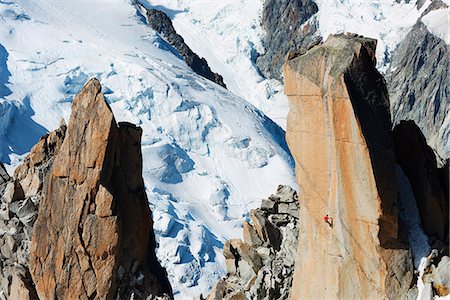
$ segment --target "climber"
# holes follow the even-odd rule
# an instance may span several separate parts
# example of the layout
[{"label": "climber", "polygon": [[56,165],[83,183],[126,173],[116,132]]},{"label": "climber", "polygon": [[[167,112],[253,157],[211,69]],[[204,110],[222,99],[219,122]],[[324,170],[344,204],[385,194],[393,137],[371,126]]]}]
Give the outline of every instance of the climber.
[{"label": "climber", "polygon": [[334,226],[332,224],[332,218],[328,216],[330,215],[326,214],[323,218],[323,219],[330,227]]}]

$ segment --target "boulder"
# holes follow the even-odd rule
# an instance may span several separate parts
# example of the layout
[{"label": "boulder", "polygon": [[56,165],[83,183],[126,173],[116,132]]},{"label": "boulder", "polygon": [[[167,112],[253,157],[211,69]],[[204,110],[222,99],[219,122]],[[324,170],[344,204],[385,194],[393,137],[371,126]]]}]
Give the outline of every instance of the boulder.
[{"label": "boulder", "polygon": [[[376,40],[349,34],[342,34],[329,37],[322,45],[313,47],[309,52],[290,55],[284,66],[285,91],[290,103],[286,136],[288,145],[296,163],[296,175],[300,190],[299,238],[291,298],[298,299],[396,299],[406,295],[413,277],[411,256],[409,246],[399,239],[398,220],[396,205],[395,161],[391,127],[389,100],[384,80],[375,67]],[[322,219],[327,213],[332,219],[332,226]]]},{"label": "boulder", "polygon": [[2,186],[6,183],[9,182],[10,178],[10,177],[6,169],[2,163],[0,166],[0,186]]},{"label": "boulder", "polygon": [[312,45],[322,41],[318,32],[317,23],[313,20],[314,16],[318,11],[318,7],[315,1],[311,0],[265,0],[262,15],[261,23],[265,33],[263,43],[266,51],[258,57],[256,62],[259,69],[267,78],[275,78],[282,81],[282,75],[281,68],[289,51],[300,50],[306,50]]},{"label": "boulder", "polygon": [[244,241],[238,240],[230,240],[224,244],[224,255],[226,260],[227,276],[219,281],[213,288],[207,299],[212,300],[227,299],[289,299],[291,292],[292,281],[298,237],[298,219],[289,214],[279,213],[267,208],[267,202],[293,204],[297,202],[296,192],[288,186],[280,186],[275,195],[271,195],[268,200],[263,201],[260,208],[251,211],[252,224],[244,221]]},{"label": "boulder", "polygon": [[252,225],[250,225],[246,220],[243,225],[243,234],[244,242],[254,248],[256,248],[262,245],[264,243],[263,242],[259,237]]},{"label": "boulder", "polygon": [[279,229],[272,224],[264,215],[260,210],[251,210],[250,213],[254,228],[258,236],[263,242],[268,244],[277,250],[279,250],[280,244],[280,233]]},{"label": "boulder", "polygon": [[147,21],[149,26],[164,37],[170,45],[174,47],[183,58],[188,66],[190,66],[195,73],[225,88],[226,86],[221,75],[212,71],[209,66],[205,58],[200,58],[185,42],[182,36],[178,34],[173,26],[172,21],[163,11],[152,8],[145,8],[136,2],[136,5],[144,10],[147,17]]},{"label": "boulder", "polygon": [[234,240],[227,241],[224,246],[224,254],[226,261],[227,273],[240,276],[244,281],[250,280],[258,271],[261,267],[261,259],[254,249],[249,245],[238,239],[232,239]]},{"label": "boulder", "polygon": [[276,202],[271,199],[263,199],[261,203],[261,210],[263,210],[269,213],[276,213],[278,210],[278,206]]}]

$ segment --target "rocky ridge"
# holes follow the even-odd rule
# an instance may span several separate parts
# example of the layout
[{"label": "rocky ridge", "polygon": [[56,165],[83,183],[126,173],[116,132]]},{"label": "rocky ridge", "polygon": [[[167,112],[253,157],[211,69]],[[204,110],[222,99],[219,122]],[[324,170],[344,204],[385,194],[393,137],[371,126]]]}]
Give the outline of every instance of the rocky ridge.
[{"label": "rocky ridge", "polygon": [[393,55],[391,66],[386,75],[391,103],[392,116],[394,125],[399,124],[401,120],[413,120],[418,126],[426,138],[427,142],[434,150],[437,156],[438,164],[442,166],[444,160],[450,157],[446,144],[450,133],[450,124],[448,118],[448,112],[450,108],[450,88],[448,83],[450,79],[449,75],[450,65],[449,45],[428,31],[427,27],[419,20],[398,47]]},{"label": "rocky ridge", "polygon": [[[432,11],[449,6],[440,0],[434,0],[426,4],[428,6],[403,40],[401,40],[396,48],[386,52],[386,63],[389,67],[385,74],[390,100],[392,121],[395,126],[402,120],[414,120],[425,136],[429,145],[433,148],[437,157],[439,166],[443,165],[450,156],[447,140],[450,133],[450,121],[447,116],[450,109],[449,74],[450,64],[449,46],[445,41],[431,33],[421,19]],[[316,16],[319,9],[314,1],[304,0],[292,0],[288,1],[272,0],[265,0],[262,15],[262,26],[265,30],[264,43],[266,50],[257,60],[257,65],[260,71],[268,78],[275,78],[283,81],[281,67],[284,62],[288,52],[305,53],[308,49],[322,41],[320,34],[320,24]],[[417,1],[416,8],[420,9],[426,1]]]},{"label": "rocky ridge", "polygon": [[[411,184],[414,194],[424,230],[430,239],[430,244],[433,244],[437,239],[443,242],[448,241],[448,225],[449,215],[448,198],[445,194],[445,187],[442,186],[435,156],[432,148],[427,145],[426,140],[418,126],[412,121],[401,121],[393,130],[395,149],[396,163],[400,165]],[[448,182],[448,177],[444,180]]]},{"label": "rocky ridge", "polygon": [[[368,298],[377,299],[398,298],[407,293],[413,278],[412,260],[406,237],[400,235],[396,206],[395,164],[388,95],[384,80],[375,67],[375,56],[376,40],[350,35],[336,35],[302,55],[292,55],[284,65],[285,91],[289,98],[291,109],[288,116],[287,141],[296,162],[296,176],[300,186],[300,210],[299,239],[292,293],[293,299],[326,298]],[[332,217],[332,223],[328,224],[322,220],[326,213]],[[303,276],[311,273],[323,275],[319,276]]]},{"label": "rocky ridge", "polygon": [[188,66],[191,67],[194,72],[201,76],[226,88],[226,86],[221,75],[212,71],[209,66],[205,58],[201,58],[194,52],[191,49],[185,42],[182,36],[178,34],[173,26],[170,18],[162,11],[151,8],[146,8],[136,0],[134,3],[140,10],[144,10],[147,18],[147,22],[150,27],[164,37],[170,45],[174,47],[183,58]]},{"label": "rocky ridge", "polygon": [[279,185],[276,194],[262,201],[261,207],[250,212],[252,223],[244,222],[243,227],[244,241],[237,239],[227,241],[224,246],[224,255],[226,260],[227,276],[218,282],[207,299],[211,300],[228,299],[289,299],[291,290],[298,236],[298,222],[299,206],[296,192],[291,187]]},{"label": "rocky ridge", "polygon": [[0,188],[2,192],[0,218],[1,225],[0,240],[1,246],[0,299],[91,299],[95,298],[106,299],[171,299],[172,293],[165,271],[158,263],[155,252],[156,244],[142,176],[142,160],[140,147],[141,129],[129,123],[116,123],[111,110],[103,97],[99,80],[91,79],[74,99],[69,127],[63,123],[59,129],[44,136],[32,150],[22,165],[17,168],[11,179],[1,165],[0,172]]},{"label": "rocky ridge", "polygon": [[1,178],[0,189],[1,198],[0,227],[0,245],[1,249],[0,258],[0,299],[38,299],[29,270],[29,253],[32,241],[32,229],[37,217],[40,200],[44,195],[49,173],[55,156],[59,150],[65,135],[66,125],[62,124],[60,128],[42,137],[32,149],[21,166],[16,169],[13,177],[8,176],[2,164],[0,167],[0,174]]},{"label": "rocky ridge", "polygon": [[40,299],[77,298],[117,298],[124,299],[133,297],[146,298],[155,295],[172,295],[166,276],[156,259],[152,223],[142,177],[142,160],[140,147],[141,129],[129,123],[116,123],[112,111],[103,97],[100,84],[97,79],[91,79],[75,98],[72,105],[72,112],[64,140],[51,168],[45,195],[40,201],[38,217],[34,226],[30,254],[30,272]]},{"label": "rocky ridge", "polygon": [[310,0],[291,0],[287,1],[279,0],[265,0],[262,15],[262,26],[266,32],[264,40],[265,53],[258,57],[256,62],[259,69],[267,78],[271,78],[282,79],[282,72],[281,68],[289,51],[297,51],[304,52],[312,46],[320,42],[321,38],[318,33],[317,23],[312,17],[318,10],[316,3]]}]

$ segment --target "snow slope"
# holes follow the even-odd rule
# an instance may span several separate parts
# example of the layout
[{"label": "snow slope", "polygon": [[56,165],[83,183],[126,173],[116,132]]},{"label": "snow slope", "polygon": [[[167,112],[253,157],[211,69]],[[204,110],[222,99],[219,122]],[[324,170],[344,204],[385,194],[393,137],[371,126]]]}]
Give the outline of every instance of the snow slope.
[{"label": "snow slope", "polygon": [[363,0],[315,0],[319,7],[318,18],[319,28],[320,32],[325,40],[329,34],[348,32],[355,33],[377,39],[378,43],[376,52],[377,60],[377,66],[380,71],[386,71],[390,62],[390,54],[404,38],[432,1],[426,0],[423,6],[418,10],[416,6],[416,1],[374,0],[369,1]]},{"label": "snow slope", "polygon": [[[143,127],[142,149],[144,162],[144,177],[154,219],[159,244],[158,255],[168,272],[177,297],[185,299],[205,293],[225,271],[221,248],[226,239],[241,237],[241,225],[249,210],[259,205],[260,199],[275,191],[277,184],[295,185],[292,160],[284,142],[284,132],[262,113],[242,98],[196,75],[177,56],[174,50],[144,24],[144,19],[127,0],[63,1],[35,0],[1,1],[0,6],[0,140],[1,159],[11,171],[43,133],[57,128],[62,117],[68,120],[71,100],[89,78],[95,76],[100,80],[118,121],[129,121]],[[251,47],[244,40],[242,47]]]},{"label": "snow slope", "polygon": [[450,11],[449,7],[444,8],[432,11],[425,15],[422,19],[423,23],[427,26],[428,30],[434,35],[444,40],[447,45],[450,45],[450,36],[449,32],[450,18]]},{"label": "snow slope", "polygon": [[[88,79],[94,75],[99,78],[118,120],[133,122],[143,127],[144,176],[160,246],[157,254],[168,269],[170,278],[178,297],[187,298],[204,293],[225,272],[221,251],[222,243],[229,238],[240,237],[242,220],[250,209],[259,205],[260,198],[268,196],[280,183],[295,185],[291,158],[286,149],[282,132],[266,115],[285,128],[288,105],[281,82],[262,78],[254,64],[256,54],[265,52],[261,40],[264,34],[259,22],[264,0],[138,0],[145,5],[162,10],[172,19],[176,30],[197,54],[206,58],[213,71],[222,75],[229,90],[224,89],[196,75],[178,58],[175,50],[145,25],[145,17],[136,12],[130,0],[0,0],[0,157],[11,172],[42,134],[57,127],[62,116],[67,120],[70,113],[70,101]],[[325,39],[329,34],[350,31],[378,39],[377,57],[379,70],[386,70],[390,61],[390,54],[411,28],[429,4],[429,0],[418,11],[413,1],[373,0],[317,0],[319,29]],[[428,14],[423,20],[433,34],[442,35],[443,12],[435,16]]]},{"label": "snow slope", "polygon": [[162,0],[137,0],[147,8],[153,8],[164,11],[172,20],[175,29],[184,39],[191,49],[200,56],[205,58],[213,71],[223,76],[228,89],[253,104],[283,128],[286,126],[286,119],[289,108],[287,97],[283,94],[283,86],[279,81],[271,79],[265,79],[259,72],[255,64],[257,53],[264,53],[262,42],[264,32],[260,24],[260,17],[264,0],[241,0],[203,1],[181,0],[174,1]]}]

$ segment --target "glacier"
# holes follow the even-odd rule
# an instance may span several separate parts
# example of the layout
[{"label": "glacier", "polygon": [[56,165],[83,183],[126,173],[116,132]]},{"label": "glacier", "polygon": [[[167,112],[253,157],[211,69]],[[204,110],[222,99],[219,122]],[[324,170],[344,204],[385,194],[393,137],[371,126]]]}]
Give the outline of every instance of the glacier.
[{"label": "glacier", "polygon": [[[176,30],[199,56],[205,57],[212,70],[223,76],[227,90],[197,75],[182,61],[174,48],[146,25],[145,17],[133,4],[135,0],[58,1],[54,0],[0,0],[0,155],[10,174],[43,133],[58,128],[62,118],[69,120],[71,100],[89,78],[97,77],[118,121],[128,121],[143,127],[142,149],[144,164],[143,172],[158,242],[158,257],[167,269],[177,299],[193,298],[207,293],[212,285],[225,273],[222,245],[226,239],[242,237],[242,220],[248,217],[249,210],[258,207],[261,199],[275,191],[278,183],[296,187],[293,162],[284,139],[284,131],[289,105],[281,82],[263,77],[255,65],[257,55],[264,52],[262,41],[265,34],[260,24],[263,0],[194,1],[190,0],[139,0],[143,5],[164,11],[172,20]],[[378,39],[377,58],[380,71],[387,71],[390,61],[390,55],[429,5],[429,0],[418,10],[412,1],[382,1],[318,0],[319,14],[313,18],[319,25],[320,34],[325,38],[331,33],[354,32]],[[422,19],[433,34],[448,40],[448,30],[442,23],[445,9],[429,14]]]},{"label": "glacier", "polygon": [[[145,19],[128,0],[64,1],[19,1],[0,1],[0,114],[1,159],[11,173],[42,134],[58,127],[62,118],[68,121],[71,100],[89,78],[96,76],[104,87],[103,91],[118,121],[128,121],[143,127],[142,148],[144,167],[143,171],[148,197],[153,213],[155,231],[159,246],[156,254],[167,269],[176,297],[192,297],[207,293],[209,289],[224,273],[224,260],[221,252],[224,240],[242,237],[242,220],[247,217],[250,209],[259,206],[261,198],[275,191],[279,183],[295,186],[292,159],[286,145],[282,128],[243,98],[197,75],[180,59],[175,50],[145,24]],[[254,87],[249,92],[259,91]]]}]

